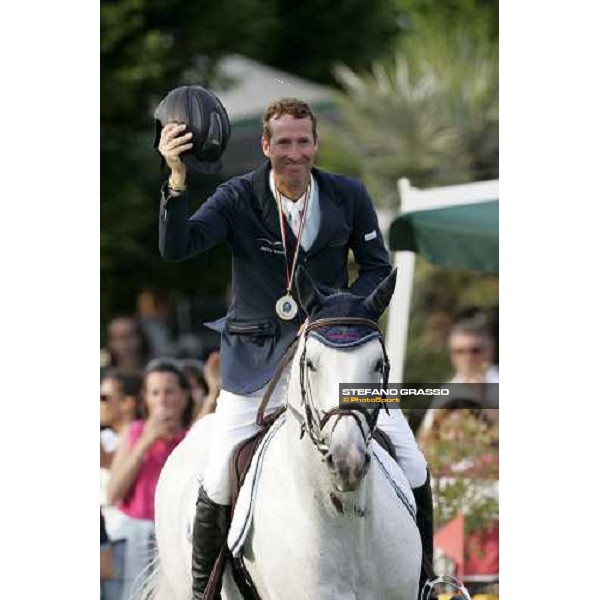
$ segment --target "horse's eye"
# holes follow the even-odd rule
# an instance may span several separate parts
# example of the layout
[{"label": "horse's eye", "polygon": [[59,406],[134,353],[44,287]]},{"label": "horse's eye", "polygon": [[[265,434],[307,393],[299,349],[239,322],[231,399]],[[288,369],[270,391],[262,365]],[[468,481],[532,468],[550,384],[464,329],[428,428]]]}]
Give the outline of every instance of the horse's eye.
[{"label": "horse's eye", "polygon": [[307,367],[310,371],[315,372],[316,370],[316,368],[310,359],[307,359],[306,364]]}]

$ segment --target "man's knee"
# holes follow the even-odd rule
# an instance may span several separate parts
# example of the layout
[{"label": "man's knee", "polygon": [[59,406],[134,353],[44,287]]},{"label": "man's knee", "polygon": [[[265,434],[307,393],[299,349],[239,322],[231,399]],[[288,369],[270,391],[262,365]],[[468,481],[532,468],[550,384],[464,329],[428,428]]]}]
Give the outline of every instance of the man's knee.
[{"label": "man's knee", "polygon": [[404,472],[411,488],[416,488],[421,486],[426,482],[428,470],[427,461],[421,452],[419,451],[413,453],[409,456],[399,460],[400,465]]},{"label": "man's knee", "polygon": [[226,505],[230,503],[230,498],[231,492],[229,467],[230,461],[230,457],[229,453],[223,453],[213,460],[210,460],[201,482],[210,500],[217,504],[221,504]]},{"label": "man's knee", "polygon": [[207,496],[214,504],[226,505],[230,504],[230,496],[231,494],[228,474],[226,474],[217,479],[213,477],[206,478],[202,481],[202,485]]},{"label": "man's knee", "polygon": [[394,411],[390,411],[391,415],[380,415],[380,419],[378,425],[390,438],[395,447],[398,459],[398,463],[404,472],[412,489],[418,487],[425,483],[427,476],[427,462],[418,446],[413,433],[403,415]]}]

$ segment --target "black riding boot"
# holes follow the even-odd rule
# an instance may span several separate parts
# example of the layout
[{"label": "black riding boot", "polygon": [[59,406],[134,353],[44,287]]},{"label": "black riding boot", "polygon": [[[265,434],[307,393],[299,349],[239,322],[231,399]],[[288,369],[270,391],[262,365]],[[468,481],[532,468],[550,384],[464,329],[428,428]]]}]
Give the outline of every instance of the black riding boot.
[{"label": "black riding boot", "polygon": [[[220,551],[226,540],[229,521],[229,506],[217,504],[210,499],[201,484],[196,507],[196,514],[193,527],[192,556],[193,600],[201,600],[208,583],[212,570]],[[220,599],[221,579],[217,582],[215,599]]]},{"label": "black riding boot", "polygon": [[[419,599],[421,591],[429,576],[433,576],[433,537],[434,533],[432,493],[430,481],[430,476],[428,471],[426,481],[422,486],[412,489],[415,498],[417,509],[417,526],[420,534],[423,551],[423,557],[419,585]],[[431,572],[425,565],[428,561]]]}]

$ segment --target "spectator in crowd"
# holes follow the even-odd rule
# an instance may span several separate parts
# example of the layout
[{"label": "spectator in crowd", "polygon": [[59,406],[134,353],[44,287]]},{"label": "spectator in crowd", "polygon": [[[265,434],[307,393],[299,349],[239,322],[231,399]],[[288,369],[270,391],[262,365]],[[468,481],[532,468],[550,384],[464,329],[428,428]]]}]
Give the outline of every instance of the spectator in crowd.
[{"label": "spectator in crowd", "polygon": [[203,372],[204,368],[204,363],[200,360],[189,358],[179,360],[179,362],[190,384],[191,394],[194,404],[194,415],[193,420],[196,420],[203,408],[209,389]]},{"label": "spectator in crowd", "polygon": [[101,467],[109,468],[118,443],[118,437],[126,426],[141,416],[140,409],[140,397],[142,385],[142,378],[138,375],[121,371],[117,369],[111,369],[102,376],[100,387],[100,417],[101,439]]},{"label": "spectator in crowd", "polygon": [[217,398],[221,389],[221,368],[219,350],[213,350],[209,355],[205,362],[189,358],[182,359],[179,361],[190,383],[192,394],[194,401],[194,421],[214,412],[217,406]]},{"label": "spectator in crowd", "polygon": [[425,412],[419,428],[420,436],[426,435],[433,425],[437,410],[443,407],[448,408],[455,401],[471,401],[486,408],[497,407],[488,411],[486,417],[497,423],[498,419],[498,391],[497,386],[488,386],[480,384],[499,384],[499,368],[491,363],[494,352],[494,343],[484,318],[479,313],[467,318],[461,319],[452,326],[448,338],[448,344],[450,359],[454,372],[449,384],[464,384],[450,387],[450,396],[437,396]]},{"label": "spectator in crowd", "polygon": [[149,346],[148,341],[136,317],[126,315],[115,316],[109,323],[107,330],[107,348],[109,356],[109,366],[118,368],[124,371],[138,373],[142,372],[149,357]]},{"label": "spectator in crowd", "polygon": [[170,318],[171,310],[170,300],[168,295],[164,291],[155,289],[145,289],[138,295],[137,302],[137,313],[139,317],[139,323],[148,341],[152,356],[159,356],[172,355],[174,351],[174,343],[172,337],[172,330]]},{"label": "spectator in crowd", "polygon": [[108,503],[106,491],[110,474],[110,467],[123,432],[127,426],[141,415],[140,406],[142,383],[141,376],[111,368],[103,374],[100,387],[100,504],[103,522],[103,526],[111,539],[110,546],[112,576],[101,581],[101,594],[103,600],[121,600],[124,540],[119,539],[118,534],[122,514],[113,506]]},{"label": "spectator in crowd", "polygon": [[220,368],[220,358],[218,350],[213,350],[209,355],[205,362],[189,359],[185,359],[180,362],[190,382],[193,397],[195,406],[194,421],[198,420],[207,414],[213,413],[216,408],[217,398],[221,389]]},{"label": "spectator in crowd", "polygon": [[492,364],[493,350],[493,341],[485,321],[476,316],[471,319],[461,320],[452,327],[449,337],[449,346],[450,358],[454,372],[451,383],[498,383],[499,379],[498,367]]},{"label": "spectator in crowd", "polygon": [[107,487],[110,474],[110,467],[123,432],[126,427],[141,416],[141,393],[143,380],[141,376],[116,369],[111,369],[102,376],[100,387],[100,505],[105,517],[107,530],[111,536],[118,527],[119,515],[115,508],[108,503],[107,496]]},{"label": "spectator in crowd", "polygon": [[181,368],[173,361],[165,359],[156,359],[149,364],[145,372],[143,396],[144,400],[143,410],[146,420],[137,420],[126,427],[112,464],[107,493],[109,502],[116,505],[123,516],[119,529],[115,535],[126,540],[126,545],[123,569],[123,600],[128,600],[135,579],[149,563],[154,536],[154,494],[161,470],[169,455],[184,437],[191,421],[193,409],[189,383]]},{"label": "spectator in crowd", "polygon": [[209,354],[205,361],[204,366],[203,373],[208,386],[208,393],[204,403],[202,411],[197,416],[198,419],[208,414],[215,412],[218,397],[221,389],[220,355],[218,350],[212,350]]}]

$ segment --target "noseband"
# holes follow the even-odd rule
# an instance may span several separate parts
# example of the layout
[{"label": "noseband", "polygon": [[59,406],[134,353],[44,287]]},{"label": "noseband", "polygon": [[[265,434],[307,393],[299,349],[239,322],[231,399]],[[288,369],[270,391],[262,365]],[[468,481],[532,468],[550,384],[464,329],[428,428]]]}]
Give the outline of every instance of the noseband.
[{"label": "noseband", "polygon": [[[304,339],[304,344],[300,360],[300,379],[303,413],[288,404],[287,409],[299,421],[301,428],[301,438],[307,432],[315,448],[325,457],[329,452],[329,446],[324,440],[323,429],[332,417],[336,417],[332,429],[332,433],[342,417],[352,417],[357,422],[366,446],[370,443],[376,424],[378,415],[383,403],[378,403],[374,410],[360,406],[346,407],[336,407],[328,411],[320,413],[313,403],[306,363],[306,339],[309,333],[325,327],[340,326],[366,327],[377,332],[383,353],[383,388],[387,387],[390,368],[389,362],[382,335],[378,325],[374,320],[352,317],[319,318],[313,321],[307,320],[301,328],[296,339],[285,354],[279,365],[262,401],[257,417],[257,423],[262,426],[264,422],[263,414],[272,393],[285,367],[294,355],[300,340]],[[362,414],[366,423],[366,429],[361,418]]]}]

